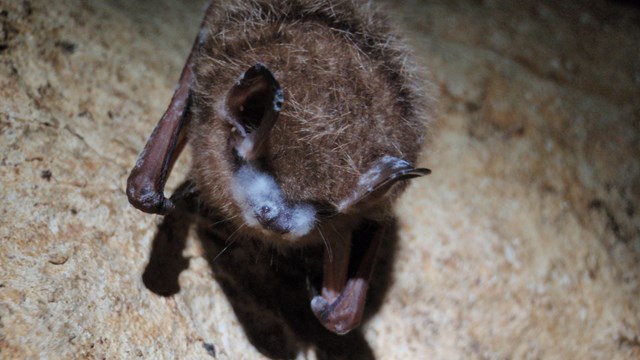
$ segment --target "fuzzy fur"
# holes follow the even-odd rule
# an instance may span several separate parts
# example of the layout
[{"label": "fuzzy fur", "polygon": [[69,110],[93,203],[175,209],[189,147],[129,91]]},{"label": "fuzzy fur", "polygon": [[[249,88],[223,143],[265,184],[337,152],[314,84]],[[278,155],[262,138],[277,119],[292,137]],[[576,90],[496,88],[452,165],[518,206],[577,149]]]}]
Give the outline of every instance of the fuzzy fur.
[{"label": "fuzzy fur", "polygon": [[[206,204],[241,226],[240,209],[231,196],[233,173],[232,151],[228,142],[231,126],[222,119],[225,96],[240,74],[257,63],[265,64],[274,74],[284,90],[285,98],[283,108],[269,138],[267,164],[287,199],[296,202],[322,202],[337,205],[352,194],[354,188],[376,160],[385,156],[395,156],[415,164],[425,133],[425,125],[429,118],[424,103],[426,98],[420,88],[416,69],[412,64],[404,47],[381,14],[372,8],[369,2],[356,1],[280,0],[232,0],[215,2],[213,11],[209,12],[200,39],[201,48],[196,61],[193,115],[189,132],[190,142],[195,150],[192,174]],[[335,219],[323,231],[349,231],[360,218],[371,214],[356,214]],[[319,240],[319,233],[314,230],[307,240]],[[378,210],[388,207],[386,202],[379,205]]]}]

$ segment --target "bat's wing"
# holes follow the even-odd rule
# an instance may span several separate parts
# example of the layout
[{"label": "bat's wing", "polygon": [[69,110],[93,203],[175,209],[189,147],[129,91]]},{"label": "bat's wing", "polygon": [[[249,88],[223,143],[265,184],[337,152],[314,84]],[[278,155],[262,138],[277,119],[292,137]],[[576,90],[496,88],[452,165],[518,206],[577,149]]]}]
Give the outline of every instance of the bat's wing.
[{"label": "bat's wing", "polygon": [[372,165],[369,170],[361,176],[359,181],[353,193],[338,205],[338,211],[343,213],[352,211],[354,209],[360,209],[379,199],[387,193],[393,185],[401,181],[430,174],[431,170],[424,168],[415,168],[408,162],[402,159],[390,156],[384,156]]},{"label": "bat's wing", "polygon": [[[127,195],[130,203],[138,209],[148,213],[165,214],[174,208],[172,201],[164,197],[164,188],[166,181],[177,158],[186,144],[186,135],[184,129],[188,123],[190,114],[191,88],[194,79],[194,75],[192,67],[200,47],[200,35],[195,42],[181,74],[177,88],[166,111],[154,129],[129,176],[127,182]],[[209,14],[213,7],[211,5],[206,13]],[[204,29],[204,20],[200,28]]]},{"label": "bat's wing", "polygon": [[[328,239],[330,252],[325,251],[322,293],[312,298],[311,307],[315,315],[327,329],[338,334],[345,334],[359,325],[362,318],[366,296],[374,266],[377,252],[389,228],[387,224],[366,219],[351,235],[351,239],[347,241],[340,239]],[[353,193],[339,204],[336,210],[341,213],[348,213],[364,209],[374,204],[390,191],[393,185],[401,181],[429,174],[430,170],[422,168],[414,168],[409,162],[395,157],[385,156],[377,161],[361,177]],[[352,252],[352,246],[357,243],[361,251]]]}]

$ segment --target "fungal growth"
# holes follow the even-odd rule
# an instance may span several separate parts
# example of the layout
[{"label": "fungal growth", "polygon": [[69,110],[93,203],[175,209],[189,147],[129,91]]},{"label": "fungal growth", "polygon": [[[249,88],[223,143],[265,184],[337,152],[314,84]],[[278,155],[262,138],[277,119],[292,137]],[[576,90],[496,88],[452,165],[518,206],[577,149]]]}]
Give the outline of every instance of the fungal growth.
[{"label": "fungal growth", "polygon": [[[383,17],[364,1],[277,0],[229,0],[212,2],[207,9],[203,23],[168,109],[152,133],[128,179],[127,196],[136,208],[149,213],[166,214],[175,206],[162,192],[173,163],[187,142],[193,147],[193,166],[189,175],[198,188],[202,202],[218,216],[229,220],[224,223],[242,239],[258,239],[278,247],[321,246],[325,248],[322,288],[310,301],[312,311],[326,328],[338,334],[345,334],[360,324],[371,274],[380,243],[385,239],[391,219],[391,205],[409,179],[429,174],[429,170],[414,165],[424,137],[429,115],[417,78],[406,51]],[[352,259],[351,246],[354,238],[369,240],[363,255]]]}]

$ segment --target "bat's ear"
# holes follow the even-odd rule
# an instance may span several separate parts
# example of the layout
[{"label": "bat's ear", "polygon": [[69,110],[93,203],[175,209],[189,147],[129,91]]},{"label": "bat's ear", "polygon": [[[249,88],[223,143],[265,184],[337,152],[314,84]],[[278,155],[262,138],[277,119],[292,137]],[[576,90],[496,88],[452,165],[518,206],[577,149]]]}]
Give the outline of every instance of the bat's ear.
[{"label": "bat's ear", "polygon": [[415,168],[407,161],[391,156],[384,156],[375,162],[368,171],[361,175],[358,183],[351,196],[341,202],[338,207],[338,211],[342,213],[350,212],[354,209],[363,208],[381,198],[390,191],[393,185],[401,181],[430,174],[431,170],[424,168]]},{"label": "bat's ear", "polygon": [[230,121],[234,127],[233,144],[239,156],[248,161],[257,159],[264,155],[264,146],[267,141],[270,132],[276,121],[284,100],[283,92],[279,84],[269,69],[261,64],[256,64],[243,73],[229,91],[226,100],[226,108]]}]

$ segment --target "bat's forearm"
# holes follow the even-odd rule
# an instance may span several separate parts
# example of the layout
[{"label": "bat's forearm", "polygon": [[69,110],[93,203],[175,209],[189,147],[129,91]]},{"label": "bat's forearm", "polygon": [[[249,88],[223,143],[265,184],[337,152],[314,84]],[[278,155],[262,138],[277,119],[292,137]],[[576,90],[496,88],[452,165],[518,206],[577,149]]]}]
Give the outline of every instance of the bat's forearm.
[{"label": "bat's forearm", "polygon": [[164,186],[175,161],[186,144],[185,128],[189,119],[190,92],[194,77],[192,67],[194,52],[198,47],[197,40],[183,70],[176,90],[166,111],[154,129],[129,176],[127,183],[127,195],[130,203],[140,210],[150,213],[165,214],[173,208],[172,202],[164,196]]},{"label": "bat's forearm", "polygon": [[197,54],[201,46],[206,20],[213,8],[210,3],[207,10],[198,35],[194,43],[190,54],[182,71],[179,82],[168,108],[154,129],[129,176],[127,183],[127,195],[130,203],[138,209],[148,213],[165,214],[175,207],[172,202],[164,196],[164,187],[173,165],[186,144],[185,128],[188,124],[190,116],[191,88],[194,80],[193,68]]}]

